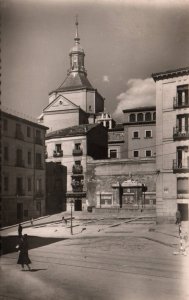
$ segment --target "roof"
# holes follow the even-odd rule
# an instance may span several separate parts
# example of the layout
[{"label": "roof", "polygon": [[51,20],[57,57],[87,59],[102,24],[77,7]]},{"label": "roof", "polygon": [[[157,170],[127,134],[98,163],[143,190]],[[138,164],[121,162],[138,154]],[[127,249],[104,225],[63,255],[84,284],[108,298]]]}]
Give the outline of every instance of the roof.
[{"label": "roof", "polygon": [[124,109],[123,111],[124,113],[129,112],[134,112],[147,111],[151,111],[151,110],[155,111],[156,110],[156,106],[147,106],[143,107],[137,107],[130,109]]},{"label": "roof", "polygon": [[59,138],[68,137],[81,136],[86,135],[89,131],[98,126],[104,127],[100,124],[94,123],[96,124],[84,124],[70,127],[66,128],[51,132],[46,135],[46,139]]},{"label": "roof", "polygon": [[186,68],[181,68],[173,70],[163,71],[165,72],[154,73],[151,75],[154,80],[154,81],[163,80],[161,79],[166,79],[179,76],[189,75],[189,67],[184,67]]},{"label": "roof", "polygon": [[78,73],[71,72],[66,78],[60,87],[50,93],[55,92],[71,91],[81,89],[86,89],[95,90],[92,86],[87,77],[85,73],[81,72],[76,72]]},{"label": "roof", "polygon": [[[1,111],[2,116],[5,116],[12,119],[19,120],[19,121],[27,124],[31,126],[40,128],[44,130],[50,129],[49,128],[45,126],[38,123],[34,118],[28,116],[27,115],[25,119],[24,116],[25,116],[24,113],[22,118],[22,114],[20,117],[19,114],[20,113],[15,112],[15,115],[14,113],[10,113],[2,110]],[[35,121],[30,121],[33,119]],[[30,117],[31,119],[31,120],[29,119]]]},{"label": "roof", "polygon": [[124,129],[124,127],[122,123],[118,123],[115,125],[116,126],[108,130],[109,131],[123,131]]}]

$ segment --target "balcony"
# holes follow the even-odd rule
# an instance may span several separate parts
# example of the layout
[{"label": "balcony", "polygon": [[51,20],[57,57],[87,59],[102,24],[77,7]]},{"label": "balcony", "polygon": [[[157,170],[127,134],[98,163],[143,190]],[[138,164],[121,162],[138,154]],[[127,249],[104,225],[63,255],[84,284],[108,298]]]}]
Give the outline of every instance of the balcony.
[{"label": "balcony", "polygon": [[19,188],[20,189],[17,189],[16,194],[17,198],[19,196],[24,196],[25,195],[25,191],[24,190]]},{"label": "balcony", "polygon": [[25,164],[23,160],[17,160],[15,166],[18,167],[24,168],[25,166]]},{"label": "balcony", "polygon": [[36,190],[35,197],[38,198],[42,198],[44,196],[44,192],[41,190],[37,191]]},{"label": "balcony", "polygon": [[35,137],[35,144],[42,145],[43,145],[43,139],[42,141],[41,137]]},{"label": "balcony", "polygon": [[185,101],[183,101],[180,99],[177,98],[179,97],[173,97],[173,108],[176,109],[189,107],[189,103],[188,99],[185,99]]},{"label": "balcony", "polygon": [[53,152],[53,157],[63,157],[63,150],[57,150],[59,151],[55,150]]},{"label": "balcony", "polygon": [[24,140],[24,136],[21,130],[16,130],[15,134],[15,138],[20,140]]},{"label": "balcony", "polygon": [[72,186],[73,193],[74,192],[83,192],[83,184],[84,186],[83,181],[77,181],[74,179],[73,179],[71,184]]},{"label": "balcony", "polygon": [[188,126],[184,126],[186,127],[174,127],[173,130],[173,139],[176,140],[184,140],[189,139],[189,130]]},{"label": "balcony", "polygon": [[80,149],[73,149],[72,155],[75,156],[82,156],[83,155],[83,151]]},{"label": "balcony", "polygon": [[83,166],[79,165],[73,165],[72,169],[72,173],[75,174],[83,174]]},{"label": "balcony", "polygon": [[185,162],[181,161],[173,160],[173,173],[189,173],[189,162]]}]

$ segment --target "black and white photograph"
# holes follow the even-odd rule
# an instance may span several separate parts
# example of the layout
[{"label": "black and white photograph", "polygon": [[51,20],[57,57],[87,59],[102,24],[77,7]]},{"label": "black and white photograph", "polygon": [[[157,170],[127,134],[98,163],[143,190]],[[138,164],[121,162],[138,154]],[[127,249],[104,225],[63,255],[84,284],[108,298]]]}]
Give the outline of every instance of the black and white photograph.
[{"label": "black and white photograph", "polygon": [[0,226],[1,242],[0,265],[0,300],[189,300],[189,80],[189,0],[1,0],[1,49],[0,53],[1,87],[1,193]]}]

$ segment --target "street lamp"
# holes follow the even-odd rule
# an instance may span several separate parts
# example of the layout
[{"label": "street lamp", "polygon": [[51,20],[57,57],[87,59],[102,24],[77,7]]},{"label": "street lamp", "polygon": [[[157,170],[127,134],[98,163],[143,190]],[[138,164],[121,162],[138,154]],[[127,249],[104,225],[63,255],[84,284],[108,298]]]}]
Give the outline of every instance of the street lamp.
[{"label": "street lamp", "polygon": [[71,228],[70,226],[71,231],[71,235],[73,235],[72,222],[72,206],[74,202],[73,200],[70,201],[71,207]]}]

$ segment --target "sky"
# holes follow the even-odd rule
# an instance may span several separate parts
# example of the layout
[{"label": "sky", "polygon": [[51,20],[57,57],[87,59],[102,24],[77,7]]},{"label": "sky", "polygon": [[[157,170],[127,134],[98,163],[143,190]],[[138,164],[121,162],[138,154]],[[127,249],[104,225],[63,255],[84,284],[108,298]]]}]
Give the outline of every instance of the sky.
[{"label": "sky", "polygon": [[48,105],[48,94],[62,84],[69,68],[69,51],[74,44],[75,28],[75,16],[78,14],[80,42],[85,52],[85,66],[87,70],[88,78],[91,83],[105,99],[105,110],[111,114],[118,121],[122,121],[123,114],[122,109],[151,105],[155,105],[155,84],[151,77],[152,73],[160,72],[189,66],[189,0],[68,0],[2,0],[1,6],[2,16],[2,39],[1,43],[2,75],[2,92],[1,96],[2,104],[10,109],[35,118],[41,114],[43,109]]}]

